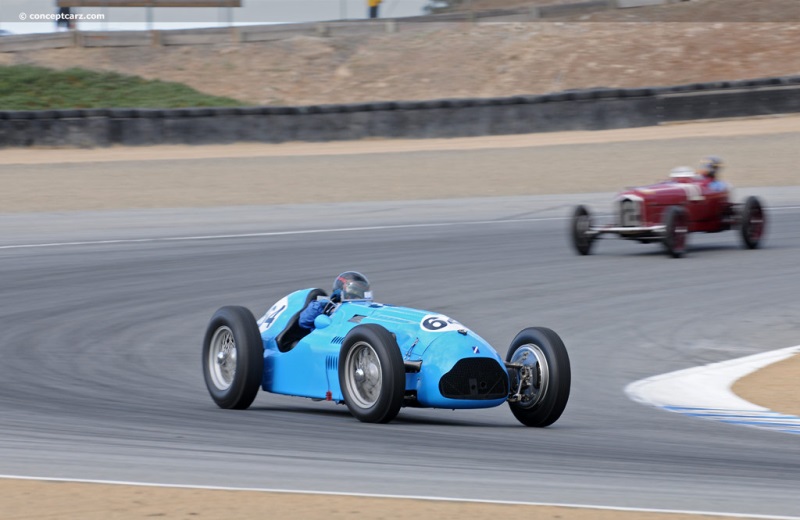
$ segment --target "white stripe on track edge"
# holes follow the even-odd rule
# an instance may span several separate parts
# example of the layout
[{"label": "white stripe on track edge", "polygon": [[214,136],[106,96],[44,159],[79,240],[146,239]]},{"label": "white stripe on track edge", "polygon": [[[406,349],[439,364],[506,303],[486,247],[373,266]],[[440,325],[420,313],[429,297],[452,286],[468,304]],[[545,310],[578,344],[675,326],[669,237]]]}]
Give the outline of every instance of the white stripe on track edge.
[{"label": "white stripe on track edge", "polygon": [[[315,229],[253,233],[167,237],[159,237],[124,239],[94,240],[29,244],[13,244],[0,246],[0,250],[59,247],[75,246],[128,244],[208,240],[243,238],[250,238],[328,233],[423,228],[428,228],[470,225],[482,225],[516,223],[555,221],[568,220],[572,217],[550,217],[488,220],[457,222],[450,222],[364,226],[323,229]],[[782,206],[774,208],[767,208],[770,212],[774,211],[800,209],[800,206]],[[598,214],[597,217],[607,217],[608,215]]]},{"label": "white stripe on track edge", "polygon": [[518,223],[565,220],[569,217],[543,217],[539,218],[451,222],[408,224],[350,227],[323,229],[314,229],[235,234],[140,238],[132,239],[93,240],[83,241],[42,243],[38,244],[16,244],[0,246],[0,250],[73,246],[129,244],[183,241],[192,241],[243,238],[250,238],[312,234],[385,230],[423,228],[449,227],[454,226],[479,225]]},{"label": "white stripe on track edge", "polygon": [[781,414],[749,402],[734,394],[731,389],[736,381],[757,370],[800,353],[800,345],[654,376],[630,383],[625,388],[626,395],[634,401],[668,411],[682,414],[691,417],[708,419],[729,424],[746,426],[793,434],[800,434],[800,416]]},{"label": "white stripe on track edge", "polygon": [[586,510],[590,509],[610,511],[651,513],[674,514],[681,514],[697,516],[711,516],[729,518],[748,518],[768,520],[800,520],[798,516],[769,515],[687,510],[605,506],[580,504],[492,500],[429,496],[378,494],[323,491],[217,486],[168,484],[125,481],[39,477],[0,474],[0,479],[88,484],[184,489],[190,489],[216,491],[239,491],[271,493],[293,495],[297,494],[344,497],[413,500],[437,502],[472,503],[500,505],[512,505],[542,507],[557,507]]}]

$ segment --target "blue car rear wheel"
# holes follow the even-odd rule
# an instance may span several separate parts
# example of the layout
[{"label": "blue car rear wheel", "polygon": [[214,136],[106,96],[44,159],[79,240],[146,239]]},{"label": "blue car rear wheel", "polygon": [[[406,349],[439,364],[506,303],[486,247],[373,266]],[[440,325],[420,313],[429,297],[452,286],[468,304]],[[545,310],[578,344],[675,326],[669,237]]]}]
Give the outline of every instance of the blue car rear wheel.
[{"label": "blue car rear wheel", "polygon": [[256,321],[252,314],[247,308],[236,306],[228,306],[220,309],[214,314],[207,328],[203,345],[203,368],[206,385],[213,400],[219,407],[229,409],[246,409],[251,405],[259,390],[263,369],[263,345]]}]

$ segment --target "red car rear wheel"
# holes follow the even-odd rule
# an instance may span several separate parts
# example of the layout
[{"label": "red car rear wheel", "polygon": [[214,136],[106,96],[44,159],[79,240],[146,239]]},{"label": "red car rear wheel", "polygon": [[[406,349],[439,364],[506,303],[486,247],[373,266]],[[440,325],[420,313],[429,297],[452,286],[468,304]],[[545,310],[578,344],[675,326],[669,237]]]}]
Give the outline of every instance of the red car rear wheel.
[{"label": "red car rear wheel", "polygon": [[664,213],[665,233],[663,243],[668,254],[674,258],[679,258],[685,253],[687,240],[688,228],[688,214],[685,208],[678,206],[670,206]]}]

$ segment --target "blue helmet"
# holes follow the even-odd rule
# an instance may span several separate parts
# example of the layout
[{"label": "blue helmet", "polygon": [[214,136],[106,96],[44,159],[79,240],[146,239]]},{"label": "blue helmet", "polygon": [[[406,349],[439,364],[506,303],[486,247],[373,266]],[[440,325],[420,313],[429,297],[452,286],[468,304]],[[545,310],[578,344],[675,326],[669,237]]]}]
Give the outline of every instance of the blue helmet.
[{"label": "blue helmet", "polygon": [[710,156],[703,159],[700,164],[699,172],[706,177],[715,178],[717,173],[720,171],[723,166],[723,162],[721,158],[717,156]]}]

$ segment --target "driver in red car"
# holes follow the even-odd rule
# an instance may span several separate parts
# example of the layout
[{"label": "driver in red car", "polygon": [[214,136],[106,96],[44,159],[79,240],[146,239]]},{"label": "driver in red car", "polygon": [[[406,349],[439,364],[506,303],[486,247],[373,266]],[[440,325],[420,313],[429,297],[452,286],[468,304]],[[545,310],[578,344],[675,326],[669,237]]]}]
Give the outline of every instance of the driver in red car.
[{"label": "driver in red car", "polygon": [[722,159],[716,156],[709,156],[702,160],[696,174],[699,174],[706,183],[707,187],[712,191],[726,191],[728,188],[726,183],[717,179],[717,175],[723,167],[723,163]]},{"label": "driver in red car", "polygon": [[372,300],[372,294],[369,282],[363,274],[353,271],[348,271],[338,275],[334,282],[330,299],[322,299],[311,301],[305,309],[300,313],[298,324],[305,329],[312,330],[315,328],[314,321],[317,316],[324,313],[330,314],[334,310],[337,303],[349,300]]}]

